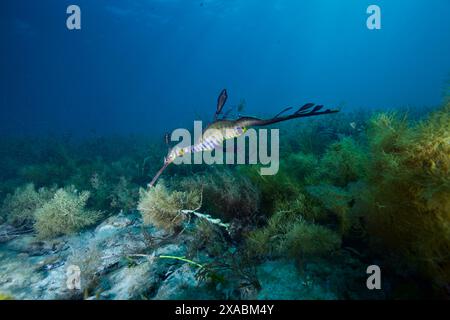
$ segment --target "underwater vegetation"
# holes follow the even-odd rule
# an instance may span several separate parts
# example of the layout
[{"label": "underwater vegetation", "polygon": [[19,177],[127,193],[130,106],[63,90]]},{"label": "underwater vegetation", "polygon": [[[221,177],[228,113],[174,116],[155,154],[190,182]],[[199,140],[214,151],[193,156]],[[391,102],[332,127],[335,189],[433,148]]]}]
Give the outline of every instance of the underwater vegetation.
[{"label": "underwater vegetation", "polygon": [[365,219],[372,246],[378,252],[384,251],[384,256],[406,266],[407,270],[413,269],[431,281],[439,288],[443,289],[450,283],[450,261],[449,257],[450,247],[450,102],[440,110],[435,112],[427,119],[411,125],[404,118],[391,114],[384,114],[372,117],[368,131],[369,159],[367,166],[367,188],[363,194],[363,199],[366,210]]},{"label": "underwater vegetation", "polygon": [[36,223],[35,221],[34,228],[39,238],[52,238],[60,235],[71,234],[81,230],[86,227],[92,225],[100,219],[102,213],[95,211],[85,209],[86,203],[90,195],[88,191],[79,193],[73,188],[58,189],[50,200],[41,207],[36,210],[35,215]]},{"label": "underwater vegetation", "polygon": [[[380,264],[387,283],[383,298],[422,297],[449,297],[450,267],[450,102],[428,115],[410,117],[404,112],[388,112],[337,114],[296,125],[288,124],[281,126],[280,169],[276,176],[261,176],[258,166],[247,165],[225,166],[173,166],[153,188],[146,187],[160,164],[165,148],[163,144],[142,137],[72,141],[68,139],[52,140],[2,139],[0,194],[0,221],[11,234],[5,241],[30,235],[37,244],[83,233],[87,229],[103,232],[102,226],[111,219],[118,219],[117,225],[133,225],[137,221],[139,227],[118,242],[130,241],[139,236],[139,245],[120,253],[113,266],[123,268],[114,277],[137,275],[150,278],[150,261],[158,259],[161,270],[153,271],[154,281],[133,297],[173,297],[170,287],[153,288],[164,279],[166,271],[181,265],[173,275],[185,280],[187,273],[192,283],[205,283],[201,298],[257,298],[259,292],[270,292],[260,272],[272,264],[290,269],[293,262],[301,280],[300,285],[311,290],[319,298],[381,298],[367,293],[364,282],[354,274],[364,274],[365,265]],[[67,261],[85,267],[84,295],[100,294],[108,268],[99,270],[104,254],[98,245],[72,251]],[[328,283],[328,278],[333,284],[328,294],[318,294],[317,283]],[[178,249],[168,254],[161,250],[165,246]],[[342,278],[353,285],[343,287]],[[126,215],[134,216],[128,222]]]},{"label": "underwater vegetation", "polygon": [[183,178],[179,183],[180,187],[189,190],[201,190],[203,197],[203,201],[202,206],[206,211],[215,215],[226,221],[230,221],[234,219],[251,219],[253,215],[259,211],[259,190],[251,182],[248,178],[237,175],[231,170],[214,168],[198,175]]},{"label": "underwater vegetation", "polygon": [[273,215],[268,221],[266,226],[250,233],[248,237],[247,249],[253,254],[258,256],[283,257],[289,256],[303,262],[308,259],[317,258],[325,254],[329,254],[340,248],[341,242],[340,236],[335,232],[327,228],[320,225],[305,221],[301,216],[291,212],[281,211]]},{"label": "underwater vegetation", "polygon": [[13,297],[12,297],[8,295],[2,294],[0,292],[0,301],[5,300],[13,300]]},{"label": "underwater vegetation", "polygon": [[38,238],[52,238],[61,235],[71,234],[81,230],[85,227],[92,225],[100,219],[102,213],[95,211],[85,209],[86,203],[90,195],[89,191],[77,192],[73,186],[68,188],[52,189],[41,188],[36,191],[33,184],[29,184],[22,188],[18,188],[13,195],[8,195],[1,209],[2,214],[6,221],[15,227],[24,228],[32,228],[36,233]]},{"label": "underwater vegetation", "polygon": [[132,137],[88,138],[81,140],[65,137],[20,137],[0,137],[0,143],[2,150],[0,161],[4,169],[0,174],[0,200],[4,199],[6,195],[14,193],[15,189],[31,182],[38,188],[67,187],[73,185],[79,190],[86,190],[92,192],[87,204],[98,210],[113,212],[135,208],[139,195],[138,188],[148,182],[150,172],[153,173],[160,158],[147,150],[164,150],[163,142],[157,143],[151,139],[139,137]]},{"label": "underwater vegetation", "polygon": [[186,217],[181,212],[182,209],[193,210],[200,206],[201,196],[199,191],[191,191],[187,192],[175,191],[169,192],[163,181],[160,181],[160,184],[146,190],[140,189],[140,198],[138,208],[142,216],[144,224],[150,224],[168,231],[173,231],[180,227]]},{"label": "underwater vegetation", "polygon": [[0,210],[2,218],[8,223],[16,227],[32,227],[35,222],[35,211],[43,206],[46,202],[50,200],[52,196],[52,191],[44,188],[36,190],[34,184],[31,183],[16,189],[13,194],[8,194],[4,201]]},{"label": "underwater vegetation", "polygon": [[[346,243],[358,236],[359,245],[369,242],[368,247],[357,248],[375,253],[393,269],[426,278],[438,288],[445,291],[449,281],[449,211],[450,190],[449,186],[450,136],[450,111],[448,102],[444,107],[430,115],[427,119],[416,122],[408,121],[405,115],[390,113],[379,113],[371,117],[367,122],[365,135],[345,136],[327,146],[322,155],[315,158],[310,155],[299,154],[289,155],[285,169],[294,173],[294,177],[300,178],[306,194],[317,201],[323,212],[336,219],[335,223],[328,219],[327,225],[336,227]],[[263,231],[270,233],[271,219],[268,225]],[[316,164],[314,174],[309,168]],[[272,234],[278,234],[275,229]]]}]

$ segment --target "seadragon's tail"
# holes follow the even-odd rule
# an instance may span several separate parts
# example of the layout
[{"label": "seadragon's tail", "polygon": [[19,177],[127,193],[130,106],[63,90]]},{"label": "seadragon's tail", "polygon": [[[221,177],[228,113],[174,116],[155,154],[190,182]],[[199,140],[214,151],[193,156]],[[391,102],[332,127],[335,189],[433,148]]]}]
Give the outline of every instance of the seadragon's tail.
[{"label": "seadragon's tail", "polygon": [[327,109],[321,112],[323,105],[316,105],[312,103],[308,103],[301,107],[294,113],[290,115],[284,116],[280,116],[293,108],[287,108],[282,111],[274,117],[270,119],[261,119],[253,117],[243,117],[236,120],[236,125],[240,127],[265,126],[270,125],[276,123],[298,118],[316,116],[330,114],[339,112],[339,110],[333,110]]}]

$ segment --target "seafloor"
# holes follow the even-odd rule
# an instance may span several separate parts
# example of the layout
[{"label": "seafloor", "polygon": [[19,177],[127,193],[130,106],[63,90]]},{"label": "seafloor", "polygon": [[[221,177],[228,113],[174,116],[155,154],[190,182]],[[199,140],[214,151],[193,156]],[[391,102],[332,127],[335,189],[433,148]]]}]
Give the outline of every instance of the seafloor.
[{"label": "seafloor", "polygon": [[[276,176],[261,176],[256,165],[213,166],[172,166],[152,189],[145,187],[160,167],[167,149],[161,141],[146,137],[93,137],[86,139],[66,137],[1,137],[0,202],[0,298],[5,299],[388,299],[449,298],[450,291],[450,103],[442,107],[424,110],[342,113],[312,120],[293,121],[280,127],[280,170]],[[381,289],[368,290],[366,268],[375,264],[381,268]]]}]

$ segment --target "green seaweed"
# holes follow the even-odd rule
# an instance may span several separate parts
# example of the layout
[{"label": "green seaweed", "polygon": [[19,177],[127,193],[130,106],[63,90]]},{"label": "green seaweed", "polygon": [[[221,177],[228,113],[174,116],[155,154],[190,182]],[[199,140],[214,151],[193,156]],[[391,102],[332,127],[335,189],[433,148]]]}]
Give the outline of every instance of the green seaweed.
[{"label": "green seaweed", "polygon": [[203,198],[202,208],[207,212],[214,214],[224,220],[229,221],[234,219],[247,220],[251,220],[254,215],[259,212],[260,198],[260,194],[255,184],[249,179],[244,176],[238,175],[235,171],[227,169],[222,170],[214,169],[205,172],[194,177],[186,177],[177,182],[182,189],[189,190],[202,190]]},{"label": "green seaweed", "polygon": [[177,191],[170,191],[166,186],[162,179],[155,187],[140,190],[140,198],[138,208],[143,218],[144,224],[151,224],[167,231],[172,232],[181,226],[186,218],[186,216],[181,213],[181,210],[193,210],[201,205],[201,194],[199,190],[185,192]]},{"label": "green seaweed", "polygon": [[101,217],[101,212],[85,209],[86,203],[90,195],[88,191],[81,192],[77,192],[75,187],[57,190],[52,198],[41,207],[36,210],[34,228],[37,233],[38,238],[44,239],[53,238],[58,236],[76,233],[84,228],[95,224]]},{"label": "green seaweed", "polygon": [[291,257],[301,261],[308,259],[316,258],[332,252],[340,248],[341,244],[341,239],[337,233],[325,227],[305,220],[292,212],[280,211],[272,216],[268,221],[267,225],[250,233],[247,240],[246,248],[250,253],[256,257],[285,257]]},{"label": "green seaweed", "polygon": [[[368,135],[370,154],[368,165],[367,188],[363,198],[366,210],[367,227],[373,248],[391,260],[401,262],[425,276],[438,287],[443,288],[450,280],[450,120],[450,103],[447,103],[442,109],[434,113],[426,120],[410,126],[405,119],[391,114],[376,115],[371,121]],[[385,248],[389,248],[388,255]]]},{"label": "green seaweed", "polygon": [[51,199],[55,191],[43,188],[36,190],[34,184],[30,183],[22,187],[17,188],[13,194],[10,194],[6,197],[0,210],[0,215],[3,216],[8,223],[16,227],[23,227],[27,228],[32,227],[35,221],[35,212]]},{"label": "green seaweed", "polygon": [[172,256],[160,255],[162,256],[158,256],[158,258],[163,259],[173,259],[188,263],[201,269],[202,268],[204,268],[204,266],[192,260],[188,259],[184,257]]}]

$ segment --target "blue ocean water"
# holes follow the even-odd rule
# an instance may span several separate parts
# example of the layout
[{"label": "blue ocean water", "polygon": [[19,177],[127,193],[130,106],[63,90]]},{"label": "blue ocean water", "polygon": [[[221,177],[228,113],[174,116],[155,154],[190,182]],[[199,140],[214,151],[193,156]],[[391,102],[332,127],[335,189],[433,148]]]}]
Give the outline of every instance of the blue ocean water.
[{"label": "blue ocean water", "polygon": [[[231,106],[245,98],[247,114],[272,114],[289,105],[297,105],[310,101],[348,110],[359,108],[389,108],[435,106],[441,102],[450,71],[450,25],[448,21],[450,2],[446,0],[376,0],[370,1],[344,0],[131,0],[126,2],[117,0],[35,1],[2,1],[0,13],[0,30],[2,41],[0,64],[0,129],[2,133],[23,134],[49,133],[83,135],[93,133],[161,133],[177,127],[189,125],[194,117],[208,118],[213,114],[217,95],[222,88],[228,88]],[[81,8],[81,30],[67,30],[66,25],[66,9],[72,3]],[[382,30],[369,30],[366,25],[367,9],[373,3],[381,8]]]},{"label": "blue ocean water", "polygon": [[[3,0],[0,5],[0,300],[7,299],[243,299],[409,299],[450,298],[450,218],[450,157],[450,41],[450,0],[45,0]],[[170,144],[168,133],[177,128],[192,128],[194,119],[212,123],[212,130],[182,148]],[[233,158],[243,154],[244,163],[209,164],[205,157],[222,149]],[[255,149],[222,145],[245,133],[253,133]],[[183,155],[198,154],[202,163],[176,163]],[[250,131],[255,127],[269,124],[280,130]],[[229,94],[224,109],[216,114],[217,99],[223,102]],[[276,169],[265,175],[262,170],[273,165]],[[251,161],[258,150],[258,163]],[[76,21],[80,28],[68,28]],[[224,117],[231,106],[232,116]]]}]

